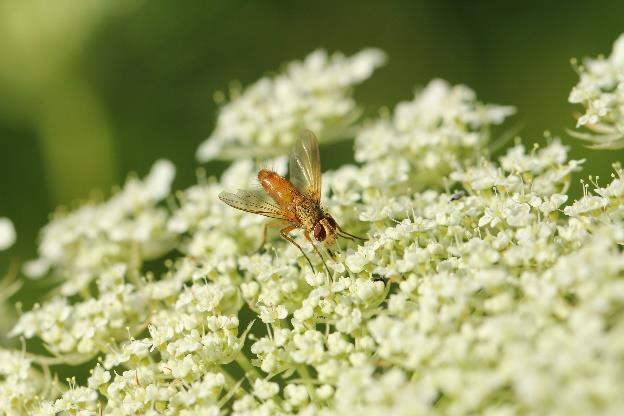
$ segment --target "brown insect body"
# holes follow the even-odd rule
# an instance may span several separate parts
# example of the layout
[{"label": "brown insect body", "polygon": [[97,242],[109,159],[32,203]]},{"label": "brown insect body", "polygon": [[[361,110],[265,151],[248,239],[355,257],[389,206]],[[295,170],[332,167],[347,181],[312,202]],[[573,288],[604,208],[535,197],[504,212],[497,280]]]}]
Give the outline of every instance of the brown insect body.
[{"label": "brown insect body", "polygon": [[336,228],[334,220],[324,213],[319,203],[314,200],[312,196],[300,191],[287,179],[272,171],[263,169],[258,172],[258,180],[263,188],[271,198],[281,206],[287,208],[283,211],[290,213],[290,222],[298,225],[305,230],[306,236],[309,240],[309,234],[312,233],[317,241],[322,241],[328,247],[332,245],[335,240]]},{"label": "brown insect body", "polygon": [[286,226],[280,230],[281,236],[299,248],[312,268],[312,264],[302,248],[287,234],[297,228],[302,228],[306,238],[323,261],[325,268],[329,271],[321,254],[310,236],[311,233],[315,241],[323,242],[329,253],[333,256],[329,248],[339,235],[346,238],[361,238],[348,233],[342,230],[331,216],[324,212],[320,204],[320,163],[318,143],[314,134],[307,130],[302,133],[301,138],[294,150],[290,160],[290,180],[289,180],[270,170],[263,169],[259,171],[257,178],[264,191],[239,191],[235,194],[223,191],[219,196],[222,201],[231,206],[238,209],[266,216],[278,220],[265,226],[265,240],[267,227],[277,225]]}]

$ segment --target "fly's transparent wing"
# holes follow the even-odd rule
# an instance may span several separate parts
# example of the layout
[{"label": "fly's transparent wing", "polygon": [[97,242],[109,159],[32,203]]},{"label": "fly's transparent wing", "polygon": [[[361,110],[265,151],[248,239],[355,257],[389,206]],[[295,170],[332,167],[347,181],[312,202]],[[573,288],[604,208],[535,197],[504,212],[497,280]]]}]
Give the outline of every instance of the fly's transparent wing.
[{"label": "fly's transparent wing", "polygon": [[291,155],[289,163],[290,181],[295,187],[317,202],[320,202],[321,190],[321,176],[320,161],[318,141],[315,135],[310,130],[304,130],[301,134],[299,140],[295,146]]},{"label": "fly's transparent wing", "polygon": [[219,199],[234,208],[244,211],[272,218],[289,220],[289,215],[273,202],[267,194],[262,190],[240,190],[235,193],[225,192],[221,192],[219,195]]}]

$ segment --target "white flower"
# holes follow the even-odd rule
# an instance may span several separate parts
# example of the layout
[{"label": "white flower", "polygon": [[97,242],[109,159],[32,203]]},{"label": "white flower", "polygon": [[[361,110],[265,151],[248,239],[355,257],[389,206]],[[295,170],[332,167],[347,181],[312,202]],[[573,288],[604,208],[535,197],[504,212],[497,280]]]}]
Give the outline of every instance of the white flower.
[{"label": "white flower", "polygon": [[585,214],[594,211],[599,210],[607,206],[609,202],[606,198],[599,196],[594,196],[588,195],[575,202],[571,205],[564,208],[564,214],[571,216],[577,216],[581,214]]},{"label": "white flower", "polygon": [[316,287],[320,286],[325,283],[326,278],[324,273],[306,273],[305,275],[305,279],[307,283],[311,286]]},{"label": "white flower", "polygon": [[520,203],[512,199],[508,199],[505,204],[505,206],[503,209],[503,215],[509,225],[515,227],[519,227],[526,226],[529,222],[531,218],[530,213],[530,208],[529,204],[525,203]]},{"label": "white flower", "polygon": [[169,195],[172,183],[175,176],[175,166],[168,160],[161,159],[155,162],[144,182],[144,193],[143,197],[145,200],[160,201]]},{"label": "white flower", "polygon": [[88,387],[94,390],[98,389],[100,386],[109,382],[111,378],[110,372],[106,370],[100,365],[96,365],[96,367],[91,371],[91,375],[88,380]]},{"label": "white flower", "polygon": [[558,209],[561,205],[567,201],[568,197],[567,195],[559,194],[553,194],[548,201],[542,202],[539,206],[540,211],[545,214],[548,214]]},{"label": "white flower", "polygon": [[91,413],[86,411],[94,411],[96,408],[95,403],[97,399],[97,392],[86,387],[77,387],[64,392],[61,398],[55,401],[54,408],[56,412],[61,412],[83,414]]},{"label": "white flower", "polygon": [[5,250],[13,245],[16,239],[16,234],[15,229],[11,220],[5,217],[0,217],[0,251]]},{"label": "white flower", "polygon": [[279,320],[284,319],[288,316],[288,312],[286,308],[282,305],[278,305],[274,306],[261,306],[259,315],[261,320],[265,323],[273,323]]},{"label": "white flower", "polygon": [[276,383],[263,380],[257,379],[254,384],[254,393],[259,399],[266,400],[276,395],[279,391],[279,385]]},{"label": "white flower", "polygon": [[295,362],[302,363],[310,363],[319,361],[322,357],[324,351],[323,342],[323,336],[320,332],[312,330],[308,330],[301,334],[295,334],[293,337],[293,343],[292,347],[294,348],[291,354]]},{"label": "white flower", "polygon": [[371,262],[372,258],[374,255],[374,251],[370,250],[366,250],[358,247],[358,251],[349,254],[346,259],[346,264],[350,271],[357,273],[361,272],[367,264]]},{"label": "white flower", "polygon": [[297,406],[301,406],[306,403],[307,399],[308,399],[308,395],[306,387],[301,385],[289,384],[284,389],[284,396],[292,405]]},{"label": "white flower", "polygon": [[49,261],[43,258],[40,258],[32,260],[26,261],[23,266],[23,271],[26,276],[30,278],[35,279],[42,277],[47,273],[50,267]]}]

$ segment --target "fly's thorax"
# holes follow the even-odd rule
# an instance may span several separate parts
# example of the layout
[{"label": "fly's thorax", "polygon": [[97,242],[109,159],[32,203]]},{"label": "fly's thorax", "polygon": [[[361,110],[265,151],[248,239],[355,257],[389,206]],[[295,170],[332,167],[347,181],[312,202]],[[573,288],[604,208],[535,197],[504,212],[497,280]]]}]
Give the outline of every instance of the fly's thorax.
[{"label": "fly's thorax", "polygon": [[313,229],[316,224],[323,218],[323,212],[320,207],[319,204],[313,201],[308,198],[302,196],[300,197],[295,197],[293,203],[296,215],[299,220],[305,229],[309,230]]}]

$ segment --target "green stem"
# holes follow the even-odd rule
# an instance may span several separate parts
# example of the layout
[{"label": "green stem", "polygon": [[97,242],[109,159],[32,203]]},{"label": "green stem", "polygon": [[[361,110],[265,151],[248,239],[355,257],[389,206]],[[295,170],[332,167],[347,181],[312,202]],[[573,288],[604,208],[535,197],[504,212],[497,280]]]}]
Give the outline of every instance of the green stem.
[{"label": "green stem", "polygon": [[245,371],[245,376],[253,380],[263,377],[261,375],[258,371],[250,362],[246,356],[240,351],[235,358],[236,363]]},{"label": "green stem", "polygon": [[235,380],[233,376],[226,370],[221,366],[221,372],[224,376],[228,392],[224,398],[227,397],[226,402],[233,395],[239,398],[245,394],[245,391],[240,382]]},{"label": "green stem", "polygon": [[24,354],[25,358],[43,366],[50,366],[64,364],[78,365],[88,361],[93,358],[93,355],[75,354],[69,354],[62,356],[53,357],[43,356],[31,353],[25,352]]},{"label": "green stem", "polygon": [[140,248],[137,242],[133,242],[131,248],[131,253],[129,269],[127,274],[130,282],[134,284],[138,288],[142,287],[143,283],[141,277],[142,257],[140,252]]},{"label": "green stem", "polygon": [[299,374],[302,379],[310,397],[311,401],[316,402],[316,396],[315,391],[312,385],[314,381],[309,372],[305,364],[300,364],[296,366],[296,370]]}]

